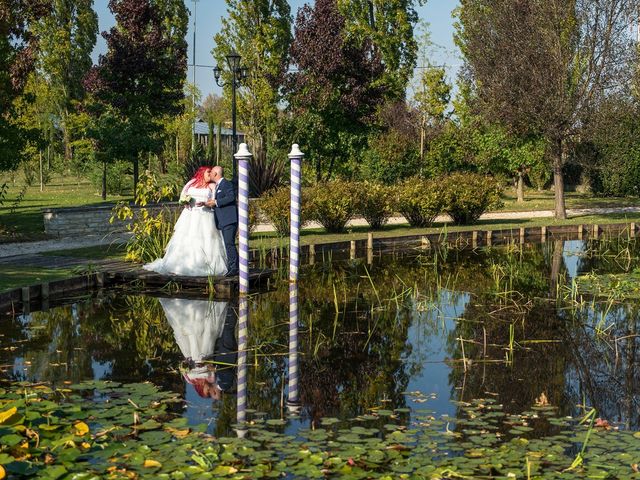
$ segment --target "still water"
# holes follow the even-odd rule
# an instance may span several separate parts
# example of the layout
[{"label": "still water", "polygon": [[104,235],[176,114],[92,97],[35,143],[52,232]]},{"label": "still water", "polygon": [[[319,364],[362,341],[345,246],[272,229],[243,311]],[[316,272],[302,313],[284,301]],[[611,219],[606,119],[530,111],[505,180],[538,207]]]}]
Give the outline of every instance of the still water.
[{"label": "still water", "polygon": [[[430,409],[435,416],[448,415],[454,424],[462,402],[488,397],[504,405],[505,412],[521,413],[537,402],[558,406],[561,414],[580,414],[582,406],[595,407],[600,417],[623,428],[639,429],[640,398],[638,365],[638,298],[619,295],[614,285],[606,295],[591,295],[576,288],[575,278],[632,272],[638,267],[640,246],[627,242],[552,241],[545,244],[470,250],[411,251],[375,256],[372,262],[335,258],[303,268],[298,288],[290,288],[285,274],[268,291],[252,295],[245,304],[214,301],[168,292],[142,293],[124,289],[103,290],[89,297],[71,299],[63,306],[0,319],[0,379],[62,384],[92,379],[124,383],[148,381],[184,396],[183,414],[193,424],[205,423],[210,434],[227,435],[240,414],[253,418],[286,419],[290,400],[297,400],[299,414],[283,426],[289,434],[327,418],[351,418],[378,410]],[[238,311],[245,308],[249,317],[246,338],[238,324]]]}]

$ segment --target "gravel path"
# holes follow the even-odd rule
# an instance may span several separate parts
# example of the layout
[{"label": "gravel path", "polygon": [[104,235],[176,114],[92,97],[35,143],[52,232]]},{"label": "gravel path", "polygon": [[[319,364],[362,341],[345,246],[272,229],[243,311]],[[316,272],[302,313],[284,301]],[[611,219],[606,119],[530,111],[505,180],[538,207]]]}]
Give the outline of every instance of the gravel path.
[{"label": "gravel path", "polygon": [[[87,235],[79,237],[64,238],[31,242],[0,244],[0,258],[28,255],[32,255],[44,252],[118,243],[124,243],[131,235],[127,233],[103,235]],[[505,212],[493,212],[482,215],[481,219],[485,220],[553,217],[553,210],[539,210],[537,211]],[[590,214],[629,213],[640,213],[640,207],[613,207],[605,208],[567,209],[567,215],[572,216]],[[273,230],[270,224],[261,224],[256,227],[255,231],[260,232]],[[348,225],[359,226],[366,225],[366,220],[358,218],[351,221]],[[407,221],[402,217],[394,217],[390,219],[389,224],[401,224]],[[449,221],[449,216],[438,216],[437,221]],[[320,225],[312,222],[308,224],[307,228],[319,227]]]}]

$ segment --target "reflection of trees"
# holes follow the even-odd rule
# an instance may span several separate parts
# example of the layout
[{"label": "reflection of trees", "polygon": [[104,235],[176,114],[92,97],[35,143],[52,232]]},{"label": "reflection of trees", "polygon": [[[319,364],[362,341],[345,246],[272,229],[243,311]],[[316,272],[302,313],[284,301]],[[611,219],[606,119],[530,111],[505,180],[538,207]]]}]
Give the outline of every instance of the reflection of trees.
[{"label": "reflection of trees", "polygon": [[[475,342],[465,342],[465,357],[471,360],[466,372],[461,364],[456,364],[450,375],[452,390],[461,389],[462,401],[486,397],[487,392],[499,393],[498,401],[504,404],[506,412],[520,412],[528,409],[543,392],[552,404],[557,406],[566,405],[564,376],[569,354],[565,345],[556,341],[558,333],[562,328],[562,320],[556,314],[555,306],[544,300],[525,306],[498,309],[497,305],[472,299],[468,304],[463,317],[448,339],[450,351],[455,358],[462,358],[458,337]],[[514,340],[513,351],[509,350],[511,325],[513,325]],[[485,331],[487,340],[486,351],[484,343]]]},{"label": "reflection of trees", "polygon": [[584,400],[598,411],[598,415],[611,421],[622,421],[627,428],[640,426],[640,376],[635,365],[639,362],[638,349],[637,324],[640,317],[640,307],[636,304],[626,304],[611,306],[605,302],[600,302],[589,308],[573,311],[572,321],[567,328],[563,330],[563,341],[572,354],[571,368],[568,373],[569,393],[572,404],[582,404]]},{"label": "reflection of trees", "polygon": [[76,305],[59,307],[48,312],[33,312],[29,328],[33,332],[37,332],[37,336],[48,339],[48,343],[45,348],[29,349],[25,354],[24,359],[31,362],[28,378],[32,380],[44,380],[57,384],[67,380],[76,382],[93,377],[91,352],[86,348],[86,340],[89,335],[88,324],[96,309],[87,301]]},{"label": "reflection of trees", "polygon": [[153,378],[158,385],[176,391],[182,391],[183,387],[180,377],[168,371],[174,370],[181,360],[172,330],[166,320],[158,299],[153,297],[128,295],[112,298],[105,315],[92,319],[90,345],[94,353],[94,358],[103,363],[108,362],[111,366],[110,371],[105,377],[111,380],[126,381]]},{"label": "reflection of trees", "polygon": [[640,268],[640,242],[636,239],[613,238],[609,240],[597,240],[593,239],[584,241],[583,251],[580,256],[578,272],[582,273],[592,273],[599,274],[628,272]]},{"label": "reflection of trees", "polygon": [[565,382],[564,375],[567,358],[566,348],[555,340],[563,325],[557,314],[555,285],[564,270],[562,261],[563,241],[555,241],[540,247],[510,248],[497,250],[491,253],[493,286],[481,293],[476,295],[468,302],[464,314],[447,340],[450,357],[460,361],[463,357],[460,338],[464,341],[466,365],[457,362],[449,375],[453,393],[460,389],[464,400],[486,397],[487,392],[500,394],[498,401],[504,404],[506,412],[520,412],[530,407],[543,392],[553,405],[565,405]]}]

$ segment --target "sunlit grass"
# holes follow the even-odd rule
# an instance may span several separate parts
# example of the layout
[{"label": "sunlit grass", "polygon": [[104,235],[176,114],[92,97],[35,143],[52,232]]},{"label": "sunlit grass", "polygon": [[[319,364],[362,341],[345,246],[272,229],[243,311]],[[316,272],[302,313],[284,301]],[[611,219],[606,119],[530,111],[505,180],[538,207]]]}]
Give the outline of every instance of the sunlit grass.
[{"label": "sunlit grass", "polygon": [[52,268],[40,267],[36,269],[32,267],[23,267],[12,265],[2,265],[0,272],[0,292],[31,285],[63,279],[73,276],[73,269],[69,268]]},{"label": "sunlit grass", "polygon": [[[50,182],[44,186],[42,193],[38,183],[28,186],[23,197],[19,198],[25,184],[21,177],[16,178],[15,183],[9,176],[0,176],[0,184],[7,182],[8,188],[7,193],[0,208],[0,241],[33,240],[44,238],[44,226],[42,209],[104,204],[99,191],[87,180],[79,180],[75,177],[54,175]],[[105,203],[111,203],[131,198],[130,196],[108,195]]]}]

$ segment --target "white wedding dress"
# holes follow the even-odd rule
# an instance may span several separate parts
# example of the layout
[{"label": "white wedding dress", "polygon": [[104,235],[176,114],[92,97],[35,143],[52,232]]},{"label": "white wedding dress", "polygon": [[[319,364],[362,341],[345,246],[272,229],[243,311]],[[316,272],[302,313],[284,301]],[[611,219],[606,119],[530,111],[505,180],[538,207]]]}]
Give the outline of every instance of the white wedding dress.
[{"label": "white wedding dress", "polygon": [[[224,275],[227,271],[225,246],[221,231],[216,228],[213,211],[211,208],[202,206],[193,206],[184,208],[174,227],[174,233],[167,246],[164,257],[143,266],[144,269],[163,274],[172,274],[188,276],[213,276]],[[213,197],[213,192],[208,188],[189,187],[186,192],[196,202],[205,202]]]}]

